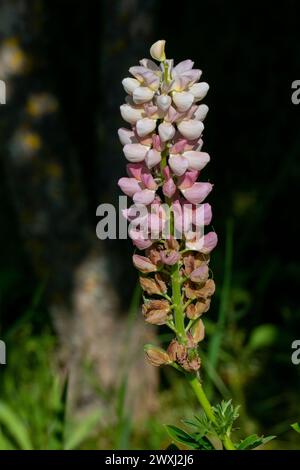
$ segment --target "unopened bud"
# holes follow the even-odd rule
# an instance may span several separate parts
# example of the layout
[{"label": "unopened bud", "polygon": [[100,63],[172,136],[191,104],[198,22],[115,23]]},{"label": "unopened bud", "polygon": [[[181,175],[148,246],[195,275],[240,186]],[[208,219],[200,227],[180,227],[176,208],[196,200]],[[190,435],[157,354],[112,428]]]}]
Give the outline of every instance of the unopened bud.
[{"label": "unopened bud", "polygon": [[166,41],[164,40],[159,40],[152,45],[150,49],[150,54],[152,58],[156,60],[161,62],[165,60],[166,59],[165,52],[165,45]]}]

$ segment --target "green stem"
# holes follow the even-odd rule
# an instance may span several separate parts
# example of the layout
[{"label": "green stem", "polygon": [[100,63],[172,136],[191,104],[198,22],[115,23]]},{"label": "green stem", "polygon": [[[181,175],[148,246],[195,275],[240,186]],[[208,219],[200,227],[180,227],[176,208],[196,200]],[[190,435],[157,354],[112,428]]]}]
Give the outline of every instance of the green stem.
[{"label": "green stem", "polygon": [[226,450],[236,450],[236,449],[229,436],[225,436],[223,440],[223,444]]},{"label": "green stem", "polygon": [[174,309],[174,321],[176,329],[178,333],[180,342],[186,343],[186,336],[184,320],[184,315],[182,302],[181,295],[181,279],[179,269],[179,265],[177,262],[172,268],[171,280],[172,282],[172,298]]},{"label": "green stem", "polygon": [[[203,389],[201,384],[196,375],[187,374],[186,376],[188,381],[192,388],[207,417],[212,423],[216,424],[216,419],[211,405]],[[226,450],[236,450],[234,445],[231,440],[229,436],[226,435],[221,439]]]}]

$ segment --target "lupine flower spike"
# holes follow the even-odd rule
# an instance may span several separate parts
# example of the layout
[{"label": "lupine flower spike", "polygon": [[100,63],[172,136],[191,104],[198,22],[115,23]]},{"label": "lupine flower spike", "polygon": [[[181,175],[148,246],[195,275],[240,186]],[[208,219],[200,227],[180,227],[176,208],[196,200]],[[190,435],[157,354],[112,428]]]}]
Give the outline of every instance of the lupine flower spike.
[{"label": "lupine flower spike", "polygon": [[[209,309],[211,297],[215,291],[214,281],[209,278],[209,255],[217,243],[217,235],[212,231],[197,237],[191,229],[198,219],[204,225],[210,224],[212,215],[211,206],[203,201],[213,188],[209,182],[197,182],[200,172],[210,160],[208,153],[202,151],[203,121],[209,109],[202,101],[209,89],[207,82],[199,82],[202,72],[194,68],[192,60],[185,60],[174,66],[173,61],[165,58],[165,41],[161,40],[152,45],[149,53],[160,65],[149,59],[141,59],[140,64],[129,69],[132,76],[124,79],[122,83],[127,94],[125,102],[121,107],[121,115],[131,128],[119,128],[119,135],[125,157],[128,161],[127,169],[128,177],[121,178],[118,183],[123,192],[133,199],[134,203],[146,205],[148,229],[146,234],[134,228],[129,232],[135,246],[141,250],[145,249],[144,254],[133,254],[133,263],[140,272],[140,283],[144,293],[144,302],[142,310],[146,322],[158,325],[168,325],[176,335],[166,351],[147,345],[146,356],[153,365],[173,364],[189,372],[197,371],[201,365],[197,344],[204,339],[204,325],[201,318]],[[164,239],[161,235],[172,217],[174,222],[173,233]],[[180,240],[175,237],[174,229],[185,234]],[[130,221],[130,208],[126,215]],[[167,215],[166,204],[171,210]]]},{"label": "lupine flower spike", "polygon": [[[127,177],[122,177],[118,183],[122,191],[133,200],[134,204],[122,212],[130,223],[129,234],[135,246],[132,262],[140,274],[139,280],[143,293],[142,312],[146,323],[168,326],[175,336],[165,349],[151,345],[145,345],[146,358],[154,366],[169,365],[182,372],[191,386],[206,416],[197,421],[196,426],[200,426],[192,448],[224,448],[228,450],[244,449],[263,444],[273,437],[261,438],[251,435],[239,444],[233,444],[230,437],[233,423],[238,416],[237,408],[229,401],[212,407],[203,390],[200,378],[201,359],[199,353],[199,344],[204,339],[205,331],[202,316],[208,312],[215,287],[209,268],[210,254],[218,243],[216,232],[207,230],[212,218],[211,204],[204,202],[213,187],[211,183],[203,180],[202,171],[210,160],[208,153],[202,151],[203,141],[204,120],[208,111],[207,105],[202,103],[209,89],[209,85],[200,79],[202,74],[201,70],[193,68],[194,64],[189,58],[175,65],[172,60],[166,58],[165,41],[161,40],[150,46],[151,59],[142,59],[139,64],[129,69],[131,76],[122,81],[126,94],[125,104],[120,107],[121,115],[128,125],[118,131],[127,163]],[[207,441],[201,441],[201,436],[205,437]],[[173,426],[171,436],[175,437]]]}]

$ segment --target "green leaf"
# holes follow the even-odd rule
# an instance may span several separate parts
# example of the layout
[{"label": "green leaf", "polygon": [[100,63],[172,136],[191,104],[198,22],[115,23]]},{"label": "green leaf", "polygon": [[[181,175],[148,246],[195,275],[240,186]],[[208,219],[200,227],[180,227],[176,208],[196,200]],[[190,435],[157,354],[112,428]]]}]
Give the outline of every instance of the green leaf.
[{"label": "green leaf", "polygon": [[92,432],[99,422],[102,414],[100,410],[99,410],[89,415],[81,422],[70,431],[66,432],[67,436],[64,448],[66,450],[73,450],[77,448]]},{"label": "green leaf", "polygon": [[170,425],[166,425],[166,429],[171,439],[176,441],[192,449],[197,450],[214,450],[213,446],[207,438],[195,433],[189,434],[183,430],[175,426]]},{"label": "green leaf", "polygon": [[251,334],[249,339],[248,346],[252,351],[262,348],[271,346],[275,341],[277,337],[278,333],[277,329],[274,325],[270,324],[262,324],[254,329]]},{"label": "green leaf", "polygon": [[239,450],[249,450],[254,449],[266,443],[275,438],[275,436],[261,437],[260,437],[255,434],[254,434],[247,437],[239,443],[238,447],[236,448]]},{"label": "green leaf", "polygon": [[300,422],[296,423],[298,422],[294,423],[291,425],[292,429],[293,429],[298,433],[300,433]]},{"label": "green leaf", "polygon": [[16,449],[12,442],[0,431],[0,450],[16,450]]},{"label": "green leaf", "polygon": [[54,411],[53,428],[53,450],[60,450],[64,448],[65,433],[66,413],[67,407],[68,385],[68,378],[67,376],[64,382],[60,393],[59,400]]},{"label": "green leaf", "polygon": [[4,402],[0,402],[0,422],[10,435],[17,445],[21,450],[32,450],[33,448],[28,431],[27,431],[26,427],[23,423],[11,408]]},{"label": "green leaf", "polygon": [[193,437],[193,436],[187,433],[183,430],[175,426],[171,425],[166,425],[166,429],[171,439],[176,441],[184,445],[193,449],[198,449],[198,444]]}]

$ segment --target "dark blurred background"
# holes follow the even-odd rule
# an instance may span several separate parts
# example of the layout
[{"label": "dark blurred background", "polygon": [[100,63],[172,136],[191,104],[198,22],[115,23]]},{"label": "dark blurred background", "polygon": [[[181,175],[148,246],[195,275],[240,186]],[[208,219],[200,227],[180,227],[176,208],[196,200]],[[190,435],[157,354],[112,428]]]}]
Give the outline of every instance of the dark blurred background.
[{"label": "dark blurred background", "polygon": [[[168,439],[161,428],[162,416],[173,423],[185,414],[193,414],[188,395],[177,376],[169,372],[158,373],[145,365],[141,345],[155,334],[151,327],[145,327],[136,313],[139,299],[135,272],[131,265],[132,248],[128,241],[101,241],[96,238],[96,207],[102,202],[118,202],[117,179],[125,173],[125,162],[116,132],[121,123],[119,108],[125,97],[120,80],[128,75],[128,68],[149,55],[149,46],[158,39],[167,39],[167,56],[177,61],[190,57],[203,72],[203,79],[211,85],[206,101],[210,109],[206,122],[204,145],[212,160],[204,175],[216,185],[210,200],[214,210],[213,224],[220,241],[211,261],[218,291],[206,321],[207,337],[203,352],[207,392],[215,399],[229,395],[242,404],[240,423],[241,432],[273,433],[279,436],[275,448],[300,448],[300,439],[288,426],[300,418],[299,399],[300,367],[291,363],[291,341],[300,338],[298,215],[300,165],[300,107],[291,103],[292,82],[300,78],[300,55],[299,2],[288,0],[282,4],[267,2],[208,1],[164,2],[156,0],[59,0],[0,0],[0,78],[7,84],[7,104],[0,106],[0,336],[7,343],[7,366],[0,366],[1,402],[23,423],[32,448],[62,447],[57,435],[51,442],[51,423],[57,420],[57,409],[62,406],[56,383],[69,376],[68,401],[70,420],[88,416],[89,410],[101,409],[105,419],[100,418],[84,446],[88,448],[155,448],[167,445]],[[22,445],[4,429],[0,447]],[[210,342],[216,333],[222,340],[216,355],[211,349]],[[166,339],[166,331],[158,331],[162,344]]]}]

